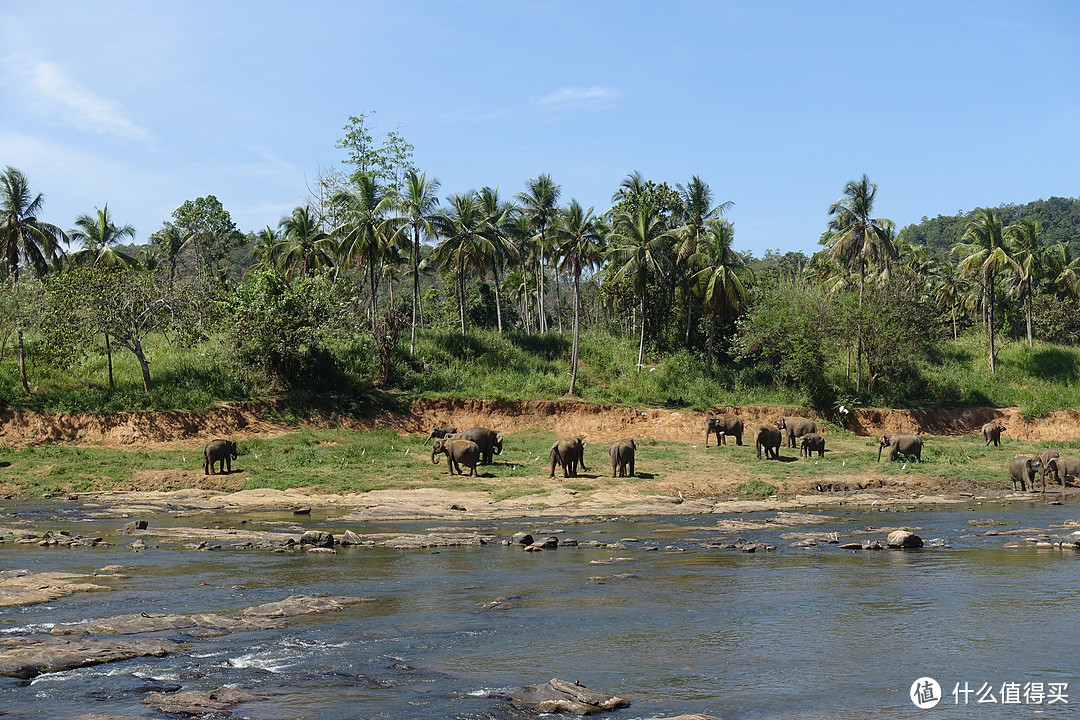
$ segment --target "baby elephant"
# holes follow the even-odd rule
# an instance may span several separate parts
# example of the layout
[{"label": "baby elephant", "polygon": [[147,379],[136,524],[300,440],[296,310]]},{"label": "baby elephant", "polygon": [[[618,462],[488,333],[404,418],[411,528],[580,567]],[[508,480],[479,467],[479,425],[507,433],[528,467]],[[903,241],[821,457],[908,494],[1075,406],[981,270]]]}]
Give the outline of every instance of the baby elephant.
[{"label": "baby elephant", "polygon": [[995,422],[985,424],[982,428],[982,434],[984,438],[986,446],[992,445],[1000,446],[1000,436],[1002,432],[1006,431],[1006,427]]},{"label": "baby elephant", "polygon": [[479,446],[474,442],[460,438],[453,438],[449,439],[436,439],[432,446],[431,459],[433,464],[438,464],[437,454],[442,453],[446,455],[450,475],[456,474],[463,475],[462,464],[470,469],[470,476],[476,476],[476,466],[480,456]]},{"label": "baby elephant", "polygon": [[635,452],[637,448],[637,442],[633,439],[623,439],[611,445],[609,452],[612,464],[612,477],[621,477],[634,476],[635,472]]},{"label": "baby elephant", "polygon": [[456,437],[459,430],[455,427],[444,426],[446,427],[433,427],[430,431],[428,437],[424,442],[425,446],[429,440],[436,439],[444,439],[452,436]]},{"label": "baby elephant", "polygon": [[207,443],[204,447],[204,474],[213,474],[215,462],[220,465],[220,474],[231,473],[231,461],[236,459],[238,454],[237,442],[231,440],[215,439]]},{"label": "baby elephant", "polygon": [[817,452],[819,457],[823,457],[825,446],[825,442],[823,436],[816,432],[812,432],[802,436],[800,440],[801,455],[808,457],[812,456],[813,452]]}]

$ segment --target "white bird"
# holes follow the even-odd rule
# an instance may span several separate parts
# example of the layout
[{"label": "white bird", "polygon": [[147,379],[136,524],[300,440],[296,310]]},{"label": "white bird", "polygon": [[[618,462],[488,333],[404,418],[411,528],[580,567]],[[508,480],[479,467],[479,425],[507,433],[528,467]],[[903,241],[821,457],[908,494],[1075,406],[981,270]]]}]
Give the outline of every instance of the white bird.
[{"label": "white bird", "polygon": [[186,462],[186,456],[182,456],[182,459],[185,464]]},{"label": "white bird", "polygon": [[258,459],[258,457],[259,457],[257,453],[254,453],[254,459]]},{"label": "white bird", "polygon": [[843,461],[842,466],[846,467],[846,461],[847,460]]},{"label": "white bird", "polygon": [[407,448],[405,452],[405,455],[408,455],[410,451],[411,450]]},{"label": "white bird", "polygon": [[362,456],[366,453],[366,449],[362,449]]},{"label": "white bird", "polygon": [[902,470],[906,470],[906,463],[902,465]]}]

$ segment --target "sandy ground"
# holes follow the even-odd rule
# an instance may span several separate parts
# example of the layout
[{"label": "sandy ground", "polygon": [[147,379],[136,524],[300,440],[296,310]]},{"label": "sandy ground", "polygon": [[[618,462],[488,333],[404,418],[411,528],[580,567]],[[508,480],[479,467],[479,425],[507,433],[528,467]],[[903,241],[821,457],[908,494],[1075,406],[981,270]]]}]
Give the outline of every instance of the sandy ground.
[{"label": "sandy ground", "polygon": [[[732,499],[730,486],[691,468],[666,474],[657,494],[645,494],[628,484],[581,492],[568,489],[556,477],[544,480],[539,488],[550,491],[545,495],[531,495],[495,502],[487,493],[433,489],[385,490],[346,495],[315,495],[298,491],[250,490],[239,492],[242,475],[204,476],[200,469],[145,472],[138,477],[136,488],[155,487],[159,491],[83,494],[80,498],[123,510],[167,506],[211,510],[291,509],[304,506],[365,515],[371,518],[493,518],[500,517],[674,514],[784,510],[843,504],[920,504],[970,501],[987,493],[985,489],[942,478],[896,478],[888,485],[872,471],[862,475],[806,480],[806,488],[789,481],[782,497],[758,502]],[[690,442],[703,441],[706,414],[658,408],[619,408],[560,401],[515,402],[487,400],[437,399],[416,402],[410,414],[386,413],[366,420],[332,419],[325,424],[361,429],[386,428],[405,434],[423,432],[436,425],[496,427],[508,433],[539,429],[587,436],[591,442],[604,443],[628,436]],[[129,450],[188,448],[210,437],[273,438],[297,430],[265,419],[260,406],[226,405],[209,412],[119,413],[108,415],[81,415],[0,411],[0,443],[15,448],[50,443],[108,447]],[[1007,425],[1008,438],[1031,441],[1080,439],[1080,413],[1066,410],[1028,423],[1016,408],[970,408],[923,411],[860,409],[848,423],[857,434],[870,436],[885,432],[912,432],[949,436],[973,433],[991,419]],[[806,414],[796,407],[717,407],[712,414],[734,413],[743,417],[748,429],[783,415]],[[993,498],[1033,497],[1025,494],[1002,495]]]}]

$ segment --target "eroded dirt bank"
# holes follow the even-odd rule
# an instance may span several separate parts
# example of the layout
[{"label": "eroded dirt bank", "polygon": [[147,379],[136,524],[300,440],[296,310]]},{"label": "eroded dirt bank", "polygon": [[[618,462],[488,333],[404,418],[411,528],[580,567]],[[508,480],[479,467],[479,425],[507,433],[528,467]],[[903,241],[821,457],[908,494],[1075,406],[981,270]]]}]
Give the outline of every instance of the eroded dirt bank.
[{"label": "eroded dirt bank", "polygon": [[[345,418],[323,422],[358,429],[392,429],[402,433],[424,432],[434,425],[453,425],[463,429],[477,424],[495,428],[507,433],[539,428],[563,434],[579,434],[600,442],[629,436],[691,442],[704,440],[705,413],[645,407],[615,407],[563,401],[515,401],[442,398],[416,401],[410,413],[385,413],[366,419]],[[235,403],[203,412],[132,412],[101,415],[0,410],[0,443],[15,448],[54,443],[133,449],[187,445],[209,437],[224,436],[240,439],[280,436],[296,428],[266,419],[266,407]],[[1023,419],[1019,408],[984,408],[922,410],[860,409],[849,419],[849,426],[857,435],[875,435],[885,432],[908,432],[944,436],[978,433],[983,424],[995,419],[1007,426],[1009,438],[1027,441],[1080,441],[1080,411],[1064,410],[1030,421]],[[775,406],[716,407],[715,413],[737,413],[749,426],[785,415],[814,415],[798,408]]]}]

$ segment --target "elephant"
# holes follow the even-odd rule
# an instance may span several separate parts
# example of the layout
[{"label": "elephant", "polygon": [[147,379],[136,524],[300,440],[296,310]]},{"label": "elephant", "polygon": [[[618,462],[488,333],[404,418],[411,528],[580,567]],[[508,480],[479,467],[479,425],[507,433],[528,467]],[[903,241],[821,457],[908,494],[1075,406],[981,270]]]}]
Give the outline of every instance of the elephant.
[{"label": "elephant", "polygon": [[609,451],[612,464],[612,477],[626,477],[635,475],[635,454],[637,447],[636,439],[623,439],[611,445]]},{"label": "elephant", "polygon": [[921,436],[908,434],[885,434],[879,440],[879,448],[877,462],[880,462],[881,452],[884,447],[890,447],[889,461],[894,462],[898,459],[898,455],[902,454],[914,457],[920,463],[923,444]]},{"label": "elephant", "polygon": [[480,449],[480,464],[492,464],[494,454],[502,455],[503,445],[503,438],[502,434],[487,428],[476,426],[460,433],[459,437],[476,443]]},{"label": "elephant", "polygon": [[808,433],[817,432],[816,422],[810,419],[802,417],[780,417],[775,422],[777,428],[785,432],[788,448],[796,448],[795,438],[800,437]]},{"label": "elephant", "polygon": [[231,473],[231,461],[236,459],[238,454],[237,442],[231,440],[215,439],[206,443],[203,450],[204,460],[204,474],[214,474],[214,463],[220,463],[219,474]]},{"label": "elephant", "polygon": [[476,476],[476,467],[480,452],[479,446],[474,442],[460,438],[453,438],[449,439],[441,438],[435,440],[432,446],[431,458],[434,465],[438,463],[436,455],[440,453],[447,455],[447,462],[450,475],[457,474],[464,475],[460,465],[467,466],[470,470],[469,476]]},{"label": "elephant", "polygon": [[1045,485],[1046,475],[1050,472],[1060,481],[1063,495],[1064,495],[1066,483],[1069,478],[1075,480],[1080,477],[1080,458],[1069,456],[1059,456],[1050,459],[1048,464],[1051,467],[1043,466],[1043,479],[1044,483],[1043,490],[1045,493]]},{"label": "elephant", "polygon": [[1042,469],[1042,464],[1040,456],[1017,456],[1010,460],[1008,466],[1010,478],[1013,483],[1015,492],[1017,483],[1019,483],[1021,491],[1026,491],[1029,484],[1034,491],[1034,483],[1035,477]]},{"label": "elephant", "polygon": [[992,445],[1000,446],[1000,436],[1002,432],[1006,431],[1006,427],[996,422],[983,424],[982,433],[986,446]]},{"label": "elephant", "polygon": [[429,440],[436,439],[444,439],[453,436],[457,437],[458,429],[455,427],[443,426],[445,427],[433,427],[430,431],[428,437],[424,442],[425,446]]},{"label": "elephant", "polygon": [[811,457],[814,451],[818,453],[819,457],[823,457],[825,446],[825,441],[822,435],[816,432],[812,432],[802,436],[800,443],[801,454],[807,457]]},{"label": "elephant", "polygon": [[577,477],[577,467],[580,462],[582,470],[588,470],[583,461],[583,453],[587,443],[582,436],[569,436],[560,439],[552,446],[549,454],[550,464],[550,476],[554,478],[556,464],[561,465],[564,478],[571,477]]},{"label": "elephant", "polygon": [[707,418],[707,422],[705,442],[705,446],[708,447],[708,442],[711,432],[716,434],[717,445],[723,444],[725,436],[734,436],[737,445],[742,446],[742,438],[744,430],[744,423],[738,416],[730,415],[724,416],[713,416]]},{"label": "elephant", "polygon": [[[1058,470],[1058,464],[1054,460],[1061,457],[1060,453],[1057,449],[1051,448],[1047,448],[1040,456],[1042,463],[1042,489],[1045,493],[1047,476],[1052,473],[1056,483],[1061,481]],[[1062,484],[1063,489],[1065,484]]]},{"label": "elephant", "polygon": [[758,458],[762,458],[762,450],[764,449],[766,459],[771,458],[779,460],[779,450],[782,440],[780,429],[770,425],[762,425],[756,430],[754,436],[754,443]]}]

